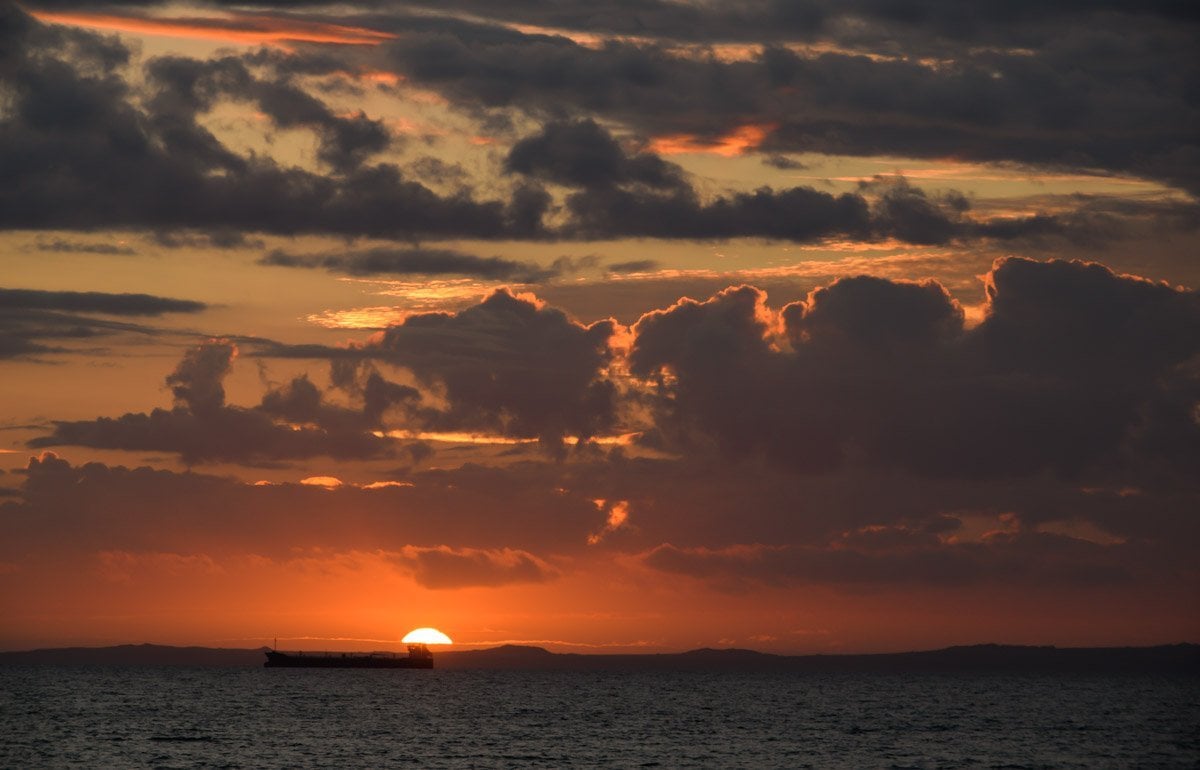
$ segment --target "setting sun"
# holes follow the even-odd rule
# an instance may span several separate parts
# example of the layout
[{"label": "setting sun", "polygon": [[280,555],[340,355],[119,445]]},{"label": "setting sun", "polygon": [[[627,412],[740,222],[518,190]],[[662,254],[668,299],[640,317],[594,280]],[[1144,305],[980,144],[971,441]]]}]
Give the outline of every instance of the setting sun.
[{"label": "setting sun", "polygon": [[438,645],[443,644],[452,644],[452,640],[444,633],[434,628],[427,627],[423,627],[412,630],[403,638],[402,643],[410,644]]}]

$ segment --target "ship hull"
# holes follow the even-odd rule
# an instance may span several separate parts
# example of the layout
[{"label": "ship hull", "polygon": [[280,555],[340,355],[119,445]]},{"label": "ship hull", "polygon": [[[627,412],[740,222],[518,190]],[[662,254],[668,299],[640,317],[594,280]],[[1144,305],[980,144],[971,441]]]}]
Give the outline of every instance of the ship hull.
[{"label": "ship hull", "polygon": [[328,653],[290,654],[272,651],[267,651],[264,667],[297,668],[344,668],[381,669],[433,669],[433,656],[416,656],[400,657],[376,654]]}]

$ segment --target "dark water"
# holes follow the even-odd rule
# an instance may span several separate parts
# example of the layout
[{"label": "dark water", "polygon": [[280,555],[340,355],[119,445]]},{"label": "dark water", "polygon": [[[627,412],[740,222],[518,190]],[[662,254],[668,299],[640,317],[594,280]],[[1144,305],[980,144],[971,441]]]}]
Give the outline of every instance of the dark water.
[{"label": "dark water", "polygon": [[741,767],[750,768],[853,767],[1200,767],[1200,682],[1159,677],[862,675],[679,673],[293,670],[0,666],[0,766],[11,768],[68,767],[258,768],[329,767],[491,768],[496,767]]}]

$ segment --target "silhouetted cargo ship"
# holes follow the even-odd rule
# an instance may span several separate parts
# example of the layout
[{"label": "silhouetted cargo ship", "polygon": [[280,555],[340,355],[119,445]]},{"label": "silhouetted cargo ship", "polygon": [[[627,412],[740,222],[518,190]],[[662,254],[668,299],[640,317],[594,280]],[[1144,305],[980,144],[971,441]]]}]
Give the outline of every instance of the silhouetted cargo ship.
[{"label": "silhouetted cargo ship", "polygon": [[427,646],[422,644],[410,644],[408,648],[408,656],[402,656],[389,652],[355,653],[303,652],[285,653],[274,650],[264,650],[267,660],[264,667],[364,668],[418,668],[429,669],[433,668],[433,656]]}]

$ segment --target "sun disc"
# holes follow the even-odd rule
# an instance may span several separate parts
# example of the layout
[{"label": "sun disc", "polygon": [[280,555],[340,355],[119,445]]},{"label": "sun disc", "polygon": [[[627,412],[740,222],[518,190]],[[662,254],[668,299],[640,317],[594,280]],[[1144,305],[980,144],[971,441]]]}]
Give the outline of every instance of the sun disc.
[{"label": "sun disc", "polygon": [[402,639],[402,643],[409,644],[423,644],[427,645],[452,644],[452,640],[444,633],[434,628],[428,627],[423,627],[412,630]]}]

